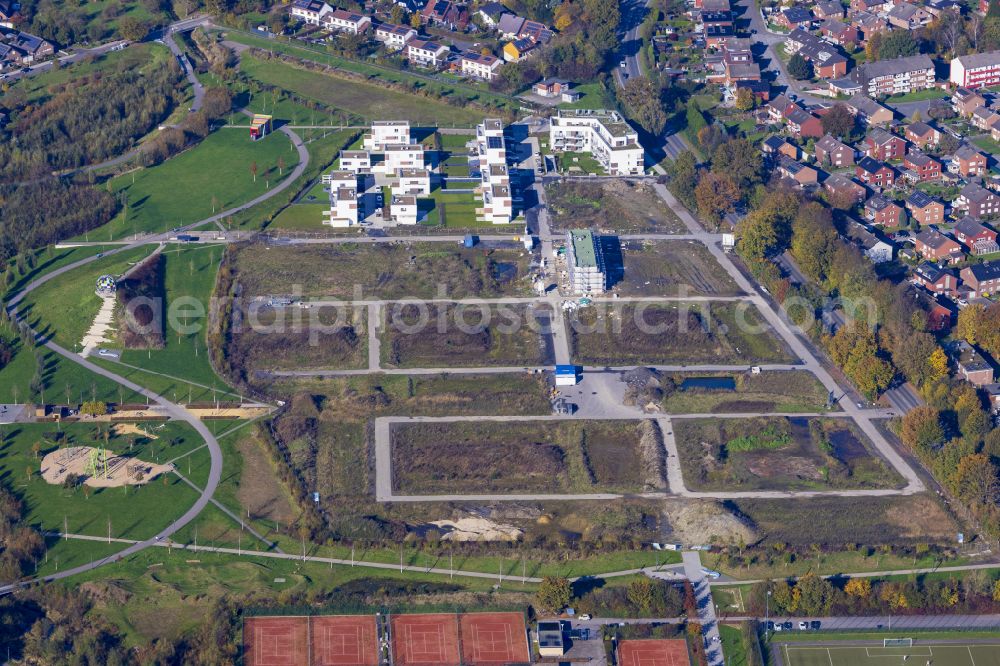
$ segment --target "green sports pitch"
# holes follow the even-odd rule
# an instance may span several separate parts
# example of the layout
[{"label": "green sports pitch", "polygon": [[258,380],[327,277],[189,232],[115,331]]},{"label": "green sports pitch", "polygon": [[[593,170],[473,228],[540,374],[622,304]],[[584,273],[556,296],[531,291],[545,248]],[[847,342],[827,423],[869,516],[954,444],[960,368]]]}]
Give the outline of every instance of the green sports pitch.
[{"label": "green sports pitch", "polygon": [[785,644],[781,650],[786,666],[1000,666],[1000,641],[989,641],[989,644],[971,641],[967,644],[934,644],[930,642],[923,644],[917,643],[909,647],[884,647],[878,643],[867,647],[849,646],[812,646]]}]

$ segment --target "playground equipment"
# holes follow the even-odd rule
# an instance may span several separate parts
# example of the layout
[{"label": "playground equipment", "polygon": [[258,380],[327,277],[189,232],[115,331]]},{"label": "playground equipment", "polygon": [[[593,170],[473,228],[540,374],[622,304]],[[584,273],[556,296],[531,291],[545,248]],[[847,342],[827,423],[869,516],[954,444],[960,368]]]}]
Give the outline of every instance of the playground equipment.
[{"label": "playground equipment", "polygon": [[105,297],[112,296],[116,293],[117,281],[115,277],[110,275],[103,275],[96,281],[96,293],[100,296]]},{"label": "playground equipment", "polygon": [[90,451],[87,464],[85,468],[85,474],[90,477],[108,478],[108,459],[109,457],[107,449],[101,448],[95,448]]}]

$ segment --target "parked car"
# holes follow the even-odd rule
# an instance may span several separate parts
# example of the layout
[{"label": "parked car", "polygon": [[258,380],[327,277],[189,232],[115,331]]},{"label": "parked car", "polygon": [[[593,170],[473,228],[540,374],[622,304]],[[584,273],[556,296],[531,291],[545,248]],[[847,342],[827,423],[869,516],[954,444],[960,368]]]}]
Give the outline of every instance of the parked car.
[{"label": "parked car", "polygon": [[808,623],[805,621],[800,621],[798,624],[798,629],[801,630],[807,630],[808,628]]},{"label": "parked car", "polygon": [[814,630],[819,630],[821,627],[821,621],[817,620],[813,620],[810,624],[811,629]]},{"label": "parked car", "polygon": [[592,616],[589,614],[580,614],[578,617],[579,620],[584,621],[588,621],[592,619]]}]

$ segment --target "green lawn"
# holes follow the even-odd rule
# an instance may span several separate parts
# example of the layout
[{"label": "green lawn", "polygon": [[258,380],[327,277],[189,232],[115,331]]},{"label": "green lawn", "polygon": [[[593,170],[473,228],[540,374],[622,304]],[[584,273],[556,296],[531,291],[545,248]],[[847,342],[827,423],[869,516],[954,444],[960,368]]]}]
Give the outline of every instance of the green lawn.
[{"label": "green lawn", "polygon": [[434,191],[429,199],[421,199],[421,203],[428,206],[427,217],[424,223],[428,225],[437,226],[441,224],[441,211],[444,211],[444,227],[455,228],[463,229],[481,227],[494,227],[491,223],[476,219],[475,208],[483,206],[481,201],[474,193],[460,192],[456,193],[438,189]]},{"label": "green lawn", "polygon": [[605,170],[592,155],[586,153],[566,152],[556,153],[558,164],[558,169],[562,172],[568,172],[575,168],[580,170],[588,174],[597,174],[601,175],[605,174]]},{"label": "green lawn", "polygon": [[603,85],[597,82],[576,86],[572,91],[581,93],[581,98],[575,102],[558,104],[558,108],[563,109],[613,109],[614,105]]},{"label": "green lawn", "polygon": [[[47,483],[39,474],[40,458],[50,451],[68,446],[105,446],[103,437],[97,434],[97,424],[67,424],[58,427],[54,424],[21,424],[15,429],[5,426],[4,456],[0,458],[0,472],[25,504],[27,523],[41,530],[62,530],[65,523],[71,533],[107,536],[109,518],[112,537],[139,539],[150,537],[184,512],[197,499],[197,492],[172,475],[157,478],[142,486],[116,488],[90,489],[89,498],[82,488],[69,489]],[[157,439],[137,437],[130,454],[147,462],[165,462],[204,443],[188,425],[180,422],[169,422],[161,425],[146,424],[142,427]],[[131,451],[127,437],[112,436],[106,446],[116,454]],[[198,464],[208,464],[207,450],[194,453]],[[34,456],[33,447],[36,442],[40,444],[39,459]],[[62,437],[58,446],[53,440],[60,432]]]},{"label": "green lawn", "polygon": [[0,297],[6,298],[7,296],[15,293],[32,281],[41,277],[48,273],[61,267],[116,247],[117,246],[84,246],[68,248],[58,248],[51,246],[37,250],[32,253],[35,263],[34,267],[21,274],[16,271],[16,261],[10,260],[7,264],[7,270],[14,271],[14,281],[0,293]]},{"label": "green lawn", "polygon": [[436,126],[471,126],[481,121],[485,114],[475,110],[446,104],[436,100],[410,95],[376,86],[304,70],[276,61],[264,61],[245,54],[241,60],[241,71],[260,82],[279,87],[331,107],[341,109],[369,120],[405,118],[416,124],[424,123]]},{"label": "green lawn", "polygon": [[937,666],[1000,666],[1000,642],[992,645],[979,645],[972,643],[965,645],[944,644],[927,645],[925,640],[921,644],[910,647],[883,647],[879,646],[859,647],[836,646],[819,648],[811,646],[797,646],[785,645],[782,649],[786,666],[880,666],[905,666],[910,657],[914,662],[931,661]]},{"label": "green lawn", "polygon": [[894,103],[922,101],[928,100],[941,99],[947,97],[949,93],[937,88],[919,90],[904,94],[891,96],[885,100],[890,105]]},{"label": "green lawn", "polygon": [[310,230],[315,231],[333,229],[322,224],[324,219],[323,212],[329,209],[329,204],[306,203],[304,204],[292,204],[280,212],[275,219],[272,226],[276,229],[295,230]]},{"label": "green lawn", "polygon": [[749,666],[747,651],[748,646],[744,642],[741,630],[737,627],[732,625],[720,624],[719,627],[720,636],[722,643],[722,650],[725,657],[725,662],[727,666]]},{"label": "green lawn", "polygon": [[1000,156],[1000,143],[999,143],[989,136],[985,135],[976,138],[972,140],[975,145],[994,156]]},{"label": "green lawn", "polygon": [[[110,222],[85,236],[90,240],[120,239],[135,233],[148,232],[164,232],[208,217],[216,213],[243,203],[265,193],[284,178],[298,162],[298,155],[284,134],[274,133],[259,141],[250,140],[245,129],[222,128],[210,135],[198,145],[157,166],[124,175],[110,181],[110,189],[127,197],[127,207]],[[285,162],[284,174],[280,176],[277,164],[279,157]],[[251,172],[251,164],[257,164],[256,180]]]}]

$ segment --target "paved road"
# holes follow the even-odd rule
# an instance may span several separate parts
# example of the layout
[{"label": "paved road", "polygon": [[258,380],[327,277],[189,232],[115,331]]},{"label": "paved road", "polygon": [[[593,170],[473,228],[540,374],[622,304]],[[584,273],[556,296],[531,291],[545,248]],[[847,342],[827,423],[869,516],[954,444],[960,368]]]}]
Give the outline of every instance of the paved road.
[{"label": "paved road", "polygon": [[193,113],[201,109],[204,97],[204,89],[191,67],[188,57],[175,41],[174,35],[179,32],[185,32],[208,22],[207,19],[193,21],[189,20],[181,24],[173,24],[163,35],[162,40],[170,50],[176,58],[189,82],[191,83],[194,97],[189,111]]},{"label": "paved road", "polygon": [[[909,465],[865,414],[847,395],[800,338],[797,330],[784,313],[775,312],[768,301],[740,271],[720,246],[712,242],[706,242],[706,246],[723,268],[746,293],[752,294],[751,299],[772,328],[785,342],[796,356],[802,360],[805,368],[814,374],[828,391],[841,396],[840,405],[855,421],[859,427],[874,444],[878,451],[906,481],[905,492],[912,493],[923,491],[926,487],[915,470]],[[674,210],[693,234],[703,233],[699,224],[663,185],[657,184],[653,187],[670,208]]]},{"label": "paved road", "polygon": [[715,606],[712,599],[710,586],[704,573],[698,552],[686,551],[681,554],[685,575],[692,585],[696,596],[698,616],[702,629],[707,659],[710,666],[717,666],[724,663],[717,618],[715,612]]}]

